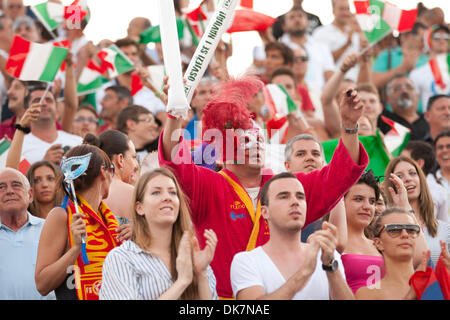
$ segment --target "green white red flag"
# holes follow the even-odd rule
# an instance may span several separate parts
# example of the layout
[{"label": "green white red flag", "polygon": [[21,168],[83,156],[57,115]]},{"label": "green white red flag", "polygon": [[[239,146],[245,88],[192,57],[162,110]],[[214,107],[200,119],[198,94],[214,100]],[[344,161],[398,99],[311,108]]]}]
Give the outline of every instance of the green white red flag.
[{"label": "green white red flag", "polygon": [[434,90],[439,94],[446,94],[450,93],[450,54],[441,54],[429,60],[429,64],[435,81],[435,85]]},{"label": "green white red flag", "polygon": [[72,4],[68,6],[64,6],[63,4],[52,2],[48,2],[40,3],[36,5],[30,7],[31,11],[35,14],[37,18],[50,33],[54,30],[65,20],[69,20],[73,23],[80,22],[86,17],[88,13],[87,4],[86,0],[75,0]]},{"label": "green white red flag", "polygon": [[97,57],[101,60],[101,67],[110,79],[117,77],[117,76],[135,68],[132,62],[117,46],[113,44],[109,47],[101,50],[97,53]]},{"label": "green white red flag", "polygon": [[393,157],[399,156],[402,151],[410,140],[410,134],[411,130],[408,128],[384,116],[381,116],[382,121],[388,124],[391,128],[391,130],[385,134],[383,140],[385,145],[387,149]]},{"label": "green white red flag", "polygon": [[6,64],[6,71],[12,76],[20,80],[29,81],[39,81],[52,82],[61,66],[68,52],[68,49],[56,46],[51,43],[40,44],[28,41],[16,35],[13,39],[8,60]]},{"label": "green white red flag", "polygon": [[393,30],[400,32],[403,32],[411,30],[415,22],[417,15],[417,9],[409,10],[403,10],[392,4],[378,0],[355,0],[354,2],[357,20],[367,39],[371,44],[379,41]]},{"label": "green white red flag", "polygon": [[[5,139],[1,139],[0,142],[0,169],[2,169],[6,168],[6,163],[7,157],[11,144],[12,143]],[[18,170],[25,175],[31,165],[27,159],[22,159],[20,163],[19,162]]]}]

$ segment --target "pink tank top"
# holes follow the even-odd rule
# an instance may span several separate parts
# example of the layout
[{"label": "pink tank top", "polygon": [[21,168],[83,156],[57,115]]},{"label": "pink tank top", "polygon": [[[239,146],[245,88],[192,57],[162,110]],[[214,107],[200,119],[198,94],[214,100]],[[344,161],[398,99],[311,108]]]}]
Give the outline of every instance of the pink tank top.
[{"label": "pink tank top", "polygon": [[354,254],[342,254],[341,258],[344,268],[347,283],[354,293],[361,287],[365,287],[373,284],[379,281],[383,278],[385,273],[384,266],[384,261],[382,256],[377,256]]}]

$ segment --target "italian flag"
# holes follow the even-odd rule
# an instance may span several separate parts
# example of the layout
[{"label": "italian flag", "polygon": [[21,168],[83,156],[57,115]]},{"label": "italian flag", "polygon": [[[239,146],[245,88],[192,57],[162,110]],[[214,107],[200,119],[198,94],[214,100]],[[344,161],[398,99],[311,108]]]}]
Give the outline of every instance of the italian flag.
[{"label": "italian flag", "polygon": [[97,55],[101,62],[101,68],[107,72],[110,79],[114,78],[121,74],[134,69],[134,66],[132,62],[117,46],[113,44],[110,47],[100,50]]},{"label": "italian flag", "polygon": [[76,0],[69,6],[65,6],[61,4],[52,2],[46,2],[35,5],[30,7],[31,11],[35,14],[37,18],[50,33],[57,28],[64,20],[72,20],[73,23],[80,22],[85,18],[88,13],[87,4],[85,0],[82,1]]},{"label": "italian flag", "polygon": [[[6,168],[6,163],[8,152],[10,148],[11,144],[8,140],[4,139],[3,139],[1,140],[0,141],[0,169],[2,169]],[[31,165],[27,159],[22,159],[20,163],[19,164],[18,170],[25,175]]]},{"label": "italian flag", "polygon": [[[162,91],[164,84],[163,80],[166,74],[165,70],[163,65],[154,65],[152,66],[148,66],[147,69],[150,74],[150,82],[156,91]],[[133,72],[131,78],[132,83],[131,86],[131,94],[133,97],[139,95],[144,86],[142,82],[140,77],[138,76],[137,72]]]},{"label": "italian flag", "polygon": [[78,80],[77,91],[77,95],[85,95],[96,91],[102,87],[104,83],[108,81],[103,75],[102,69],[98,66],[97,66],[93,60],[90,60],[87,65],[83,68]]},{"label": "italian flag", "polygon": [[[152,42],[155,43],[161,43],[161,39],[160,28],[158,24],[157,26],[152,26],[145,30],[140,34],[140,37],[139,44],[147,44]],[[176,20],[178,35],[178,39],[182,39],[184,35],[184,28],[185,26],[183,21],[181,18],[177,18]]]},{"label": "italian flag", "polygon": [[44,26],[48,31],[52,31],[56,29],[64,20],[65,14],[65,8],[62,4],[51,2],[41,3],[30,7],[31,11],[35,14],[38,19]]},{"label": "italian flag", "polygon": [[195,46],[199,45],[199,42],[205,31],[208,24],[208,17],[205,12],[207,12],[206,5],[202,3],[201,5],[192,11],[186,14],[185,21],[186,26],[190,33],[192,37],[192,41]]},{"label": "italian flag", "polygon": [[411,130],[408,128],[384,116],[381,116],[382,121],[388,124],[392,129],[384,135],[384,144],[391,155],[395,157],[400,155],[400,154],[410,139],[410,134]]},{"label": "italian flag", "polygon": [[269,139],[269,143],[274,144],[286,144],[286,139],[288,127],[287,115],[298,110],[297,106],[293,100],[289,95],[283,85],[271,84],[267,84],[263,89],[265,100],[273,118],[267,122],[266,128]]},{"label": "italian flag", "polygon": [[354,2],[357,20],[367,39],[371,44],[377,42],[383,38],[393,30],[397,30],[399,32],[403,32],[411,30],[415,22],[417,15],[417,9],[409,10],[403,10],[389,3],[377,0],[369,0],[359,1],[355,0]]},{"label": "italian flag", "polygon": [[286,90],[283,85],[273,84],[269,84],[265,87],[266,89],[266,100],[269,104],[268,108],[272,111],[276,118],[280,118],[284,117],[293,112],[297,111],[298,109],[295,103]]},{"label": "italian flag", "polygon": [[429,60],[429,64],[435,81],[436,85],[434,89],[440,94],[448,94],[450,91],[450,54],[441,54]]},{"label": "italian flag", "polygon": [[18,36],[15,36],[12,43],[9,56],[6,65],[6,71],[12,76],[18,79],[26,81],[39,81],[52,82],[61,66],[68,52],[68,49],[56,46],[51,43],[41,44],[28,41]]}]

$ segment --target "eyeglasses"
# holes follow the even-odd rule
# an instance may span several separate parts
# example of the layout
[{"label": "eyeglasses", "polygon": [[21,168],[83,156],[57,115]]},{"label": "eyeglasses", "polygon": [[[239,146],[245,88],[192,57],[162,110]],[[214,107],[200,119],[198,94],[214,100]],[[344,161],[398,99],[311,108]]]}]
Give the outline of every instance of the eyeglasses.
[{"label": "eyeglasses", "polygon": [[102,166],[109,171],[111,174],[113,178],[115,174],[115,168],[114,164],[110,163],[112,164],[108,167],[105,165]]},{"label": "eyeglasses", "polygon": [[86,122],[92,124],[98,124],[98,120],[95,118],[93,118],[80,116],[74,119],[75,122]]},{"label": "eyeglasses", "polygon": [[152,117],[146,117],[148,118],[140,119],[135,119],[135,122],[145,122],[150,123],[154,122],[154,118]]},{"label": "eyeglasses", "polygon": [[413,85],[409,84],[398,84],[400,85],[396,85],[392,87],[392,91],[395,92],[397,92],[404,88],[409,91],[412,91],[416,88]]},{"label": "eyeglasses", "polygon": [[437,34],[433,34],[432,37],[433,40],[446,40],[446,41],[450,40],[450,35],[448,34],[443,34],[435,33]]},{"label": "eyeglasses", "polygon": [[309,61],[309,57],[307,56],[295,56],[294,58],[294,62],[298,62],[300,61],[305,62]]},{"label": "eyeglasses", "polygon": [[395,238],[399,237],[404,229],[407,233],[411,238],[415,238],[419,235],[420,231],[420,227],[419,225],[409,224],[387,224],[382,227],[382,228],[378,234],[378,238],[385,229],[387,233],[390,237]]}]

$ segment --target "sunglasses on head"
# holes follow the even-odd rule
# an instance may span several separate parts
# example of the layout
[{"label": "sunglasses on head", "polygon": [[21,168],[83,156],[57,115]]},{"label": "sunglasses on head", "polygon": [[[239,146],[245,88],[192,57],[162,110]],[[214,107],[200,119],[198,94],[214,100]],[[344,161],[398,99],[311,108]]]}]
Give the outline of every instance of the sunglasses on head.
[{"label": "sunglasses on head", "polygon": [[419,225],[409,224],[387,224],[382,227],[382,228],[378,234],[378,238],[381,234],[384,230],[385,230],[388,235],[393,238],[396,238],[400,236],[403,230],[405,230],[410,237],[415,238],[417,237],[420,232],[420,227]]}]

